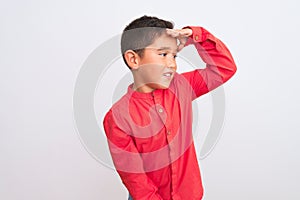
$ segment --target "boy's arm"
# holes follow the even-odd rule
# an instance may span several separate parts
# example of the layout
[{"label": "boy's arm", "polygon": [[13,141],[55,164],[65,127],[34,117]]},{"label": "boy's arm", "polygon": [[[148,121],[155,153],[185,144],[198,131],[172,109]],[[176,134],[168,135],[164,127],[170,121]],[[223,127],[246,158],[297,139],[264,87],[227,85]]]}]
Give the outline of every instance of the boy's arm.
[{"label": "boy's arm", "polygon": [[130,193],[134,200],[163,200],[161,196],[157,192],[158,189],[143,171],[143,162],[140,156],[130,135],[129,135],[119,128],[114,121],[113,117],[112,110],[110,110],[105,117],[103,123],[105,131],[108,141],[110,151],[115,167],[124,184]]},{"label": "boy's arm", "polygon": [[202,59],[206,64],[206,68],[202,69],[198,69],[194,71],[181,74],[189,81],[189,82],[193,88],[196,96],[194,98],[198,97],[216,88],[224,83],[228,80],[234,75],[236,71],[236,67],[235,63],[231,54],[223,42],[218,39],[205,29],[201,27],[188,26],[187,28],[192,29],[192,35],[190,36],[185,44],[185,46],[192,44],[196,47],[198,53]]}]

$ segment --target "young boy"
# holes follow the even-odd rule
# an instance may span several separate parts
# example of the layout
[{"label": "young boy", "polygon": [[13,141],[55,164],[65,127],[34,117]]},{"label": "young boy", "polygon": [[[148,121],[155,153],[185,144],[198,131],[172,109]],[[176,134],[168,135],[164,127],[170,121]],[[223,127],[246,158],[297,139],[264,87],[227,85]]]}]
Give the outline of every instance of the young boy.
[{"label": "young boy", "polygon": [[[115,167],[130,195],[129,199],[140,200],[201,200],[203,195],[203,190],[201,178],[192,136],[192,101],[198,97],[216,88],[231,78],[236,71],[235,63],[229,51],[223,43],[202,27],[189,26],[182,29],[173,29],[173,23],[154,17],[144,16],[131,22],[123,32],[121,40],[121,47],[123,58],[133,75],[134,82],[129,86],[126,94],[116,103],[112,107],[106,115],[103,122],[111,154]],[[176,55],[181,49],[190,44],[194,45],[199,55],[206,64],[206,68],[180,74],[176,73]]]}]

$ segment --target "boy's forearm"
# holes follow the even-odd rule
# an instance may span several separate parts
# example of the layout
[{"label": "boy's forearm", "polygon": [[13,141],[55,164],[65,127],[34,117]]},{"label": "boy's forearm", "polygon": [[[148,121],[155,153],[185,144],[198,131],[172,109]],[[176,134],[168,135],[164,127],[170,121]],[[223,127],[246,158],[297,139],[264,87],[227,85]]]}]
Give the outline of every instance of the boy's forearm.
[{"label": "boy's forearm", "polygon": [[[130,193],[134,200],[163,200],[158,193],[158,189],[149,178],[146,173],[143,173],[143,160],[139,157],[132,157],[128,156],[128,150],[131,153],[138,153],[134,145],[133,141],[127,141],[123,140],[124,147],[117,147],[111,143],[113,142],[109,140],[109,146],[112,158],[116,169],[122,181]],[[119,169],[131,170],[130,172],[126,172]],[[133,171],[136,167],[139,172],[135,172]],[[119,143],[118,145],[123,145]]]},{"label": "boy's forearm", "polygon": [[200,27],[189,26],[188,28],[193,29],[193,34],[189,38],[186,45],[193,44],[197,50],[198,53],[202,59],[208,66],[204,69],[200,71],[203,78],[207,78],[206,82],[208,91],[210,91],[215,88],[224,83],[228,80],[235,74],[236,70],[236,66],[233,58],[230,52],[223,42],[218,39],[204,28]]},{"label": "boy's forearm", "polygon": [[147,176],[146,174],[138,173],[130,173],[118,171],[118,173],[120,176],[124,184],[130,193],[134,200],[163,200],[163,199],[158,193],[158,189]]}]

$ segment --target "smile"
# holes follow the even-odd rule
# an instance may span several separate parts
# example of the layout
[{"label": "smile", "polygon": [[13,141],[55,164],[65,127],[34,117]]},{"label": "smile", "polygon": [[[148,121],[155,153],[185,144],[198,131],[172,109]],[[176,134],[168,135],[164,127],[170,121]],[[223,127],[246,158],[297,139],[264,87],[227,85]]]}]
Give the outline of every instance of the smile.
[{"label": "smile", "polygon": [[166,72],[168,73],[164,73],[163,76],[168,77],[170,77],[174,74],[171,72]]}]

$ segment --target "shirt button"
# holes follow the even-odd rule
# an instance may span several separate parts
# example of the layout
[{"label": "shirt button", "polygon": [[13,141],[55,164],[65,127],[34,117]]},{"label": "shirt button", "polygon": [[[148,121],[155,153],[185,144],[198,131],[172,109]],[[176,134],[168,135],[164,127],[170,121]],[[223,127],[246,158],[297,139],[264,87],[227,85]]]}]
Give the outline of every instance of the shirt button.
[{"label": "shirt button", "polygon": [[169,130],[167,130],[167,134],[170,135],[171,133],[171,131]]},{"label": "shirt button", "polygon": [[157,112],[162,113],[163,111],[163,109],[161,108],[157,110],[159,111]]},{"label": "shirt button", "polygon": [[199,36],[197,34],[195,37],[195,40],[198,40],[199,38]]}]

